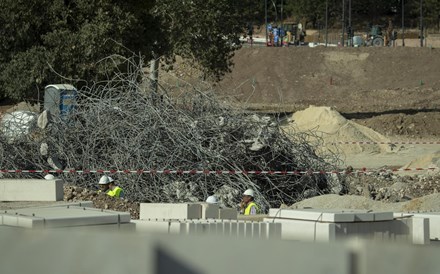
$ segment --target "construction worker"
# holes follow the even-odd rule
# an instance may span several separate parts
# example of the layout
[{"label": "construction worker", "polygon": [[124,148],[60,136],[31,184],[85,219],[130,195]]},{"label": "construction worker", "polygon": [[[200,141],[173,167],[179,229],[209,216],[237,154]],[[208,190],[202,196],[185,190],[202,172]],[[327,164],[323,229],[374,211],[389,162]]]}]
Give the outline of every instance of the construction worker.
[{"label": "construction worker", "polygon": [[114,179],[106,175],[104,175],[100,178],[99,183],[100,190],[97,192],[99,193],[104,192],[111,197],[124,198],[124,194],[123,189],[116,185]]},{"label": "construction worker", "polygon": [[217,198],[214,196],[210,196],[206,199],[206,203],[211,204],[218,204]]},{"label": "construction worker", "polygon": [[257,205],[254,201],[254,192],[252,189],[248,189],[243,193],[243,197],[242,200],[240,204],[240,213],[244,215],[255,215],[259,213],[259,209]]}]

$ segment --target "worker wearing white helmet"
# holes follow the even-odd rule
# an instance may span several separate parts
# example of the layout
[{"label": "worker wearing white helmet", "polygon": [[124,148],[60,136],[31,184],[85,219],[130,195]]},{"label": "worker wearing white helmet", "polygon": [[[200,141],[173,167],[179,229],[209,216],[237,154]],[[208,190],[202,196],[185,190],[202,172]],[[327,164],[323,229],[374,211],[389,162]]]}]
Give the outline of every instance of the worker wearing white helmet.
[{"label": "worker wearing white helmet", "polygon": [[114,179],[106,175],[104,175],[100,178],[99,182],[99,186],[100,188],[99,192],[104,192],[108,195],[112,197],[123,198],[124,196],[124,194],[123,189],[116,185]]},{"label": "worker wearing white helmet", "polygon": [[214,196],[210,196],[206,199],[206,203],[211,204],[218,204],[217,198]]},{"label": "worker wearing white helmet", "polygon": [[259,210],[258,206],[254,201],[254,192],[252,189],[248,189],[243,193],[243,197],[242,200],[240,204],[240,210],[241,214],[248,215],[254,215],[258,214]]}]

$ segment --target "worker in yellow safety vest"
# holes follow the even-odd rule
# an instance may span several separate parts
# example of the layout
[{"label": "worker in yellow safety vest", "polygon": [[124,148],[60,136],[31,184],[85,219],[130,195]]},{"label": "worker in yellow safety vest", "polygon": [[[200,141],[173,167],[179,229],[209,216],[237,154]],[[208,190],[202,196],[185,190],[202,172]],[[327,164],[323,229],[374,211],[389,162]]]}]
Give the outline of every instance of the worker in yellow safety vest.
[{"label": "worker in yellow safety vest", "polygon": [[100,190],[98,191],[99,193],[104,192],[109,196],[114,197],[120,198],[124,198],[124,194],[123,189],[116,185],[114,179],[106,175],[104,175],[99,179],[99,184]]},{"label": "worker in yellow safety vest", "polygon": [[240,213],[244,215],[255,215],[259,213],[259,209],[258,205],[254,202],[254,191],[250,189],[248,189],[243,193],[243,197],[242,200],[240,204]]}]

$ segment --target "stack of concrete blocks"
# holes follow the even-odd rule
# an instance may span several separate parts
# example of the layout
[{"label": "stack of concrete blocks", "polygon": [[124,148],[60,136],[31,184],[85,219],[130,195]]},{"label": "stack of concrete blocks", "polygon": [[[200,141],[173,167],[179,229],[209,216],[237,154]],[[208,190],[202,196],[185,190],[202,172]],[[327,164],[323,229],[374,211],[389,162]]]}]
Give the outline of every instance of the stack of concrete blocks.
[{"label": "stack of concrete blocks", "polygon": [[55,180],[33,179],[2,179],[0,182],[0,201],[59,201],[63,200],[63,184],[62,180]]},{"label": "stack of concrete blocks", "polygon": [[0,226],[5,226],[19,228],[42,229],[73,230],[80,230],[84,229],[88,231],[94,230],[103,231],[134,231],[135,224],[130,223],[130,214],[128,213],[97,209],[88,207],[68,206],[56,206],[54,207],[28,208],[16,210],[6,211],[0,215]]},{"label": "stack of concrete blocks", "polygon": [[272,239],[281,239],[281,224],[270,222],[250,222],[235,220],[163,220],[149,219],[147,220],[132,220],[131,222],[136,224],[136,232],[144,232],[166,234],[195,235],[212,235],[249,238]]},{"label": "stack of concrete blocks", "polygon": [[308,209],[270,209],[269,216],[265,221],[270,221],[282,224],[282,238],[292,240],[316,241],[329,242],[347,238],[365,239],[383,241],[392,241],[419,244],[429,244],[429,220],[422,218],[407,218],[395,219],[392,212],[374,212],[358,210],[330,210]]},{"label": "stack of concrete blocks", "polygon": [[152,232],[170,234],[193,235],[221,235],[235,237],[243,237],[271,239],[281,238],[281,224],[277,224],[268,222],[255,222],[237,221],[237,211],[233,209],[221,209],[216,205],[203,203],[197,204],[165,204],[143,203],[140,206],[140,220],[132,220],[136,225],[136,231],[143,232]]},{"label": "stack of concrete blocks", "polygon": [[220,208],[217,204],[199,203],[180,203],[176,204],[170,203],[140,203],[140,219],[175,219],[179,220],[194,219],[218,219],[237,220],[237,210],[230,208]]},{"label": "stack of concrete blocks", "polygon": [[[412,212],[408,213],[394,213],[394,217],[397,218],[406,218],[419,219],[419,220],[419,222],[423,222],[420,219],[428,219],[429,221],[429,237],[431,241],[440,241],[440,212]],[[423,235],[426,234],[426,231],[423,231]]]}]

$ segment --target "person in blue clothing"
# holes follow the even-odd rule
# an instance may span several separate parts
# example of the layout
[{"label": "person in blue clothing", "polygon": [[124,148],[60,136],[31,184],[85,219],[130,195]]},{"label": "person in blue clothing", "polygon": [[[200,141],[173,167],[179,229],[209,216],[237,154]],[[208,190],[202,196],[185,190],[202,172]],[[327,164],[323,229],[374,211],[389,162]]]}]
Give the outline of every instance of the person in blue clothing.
[{"label": "person in blue clothing", "polygon": [[279,40],[279,30],[277,26],[274,26],[273,29],[274,42],[274,46],[278,46]]}]

